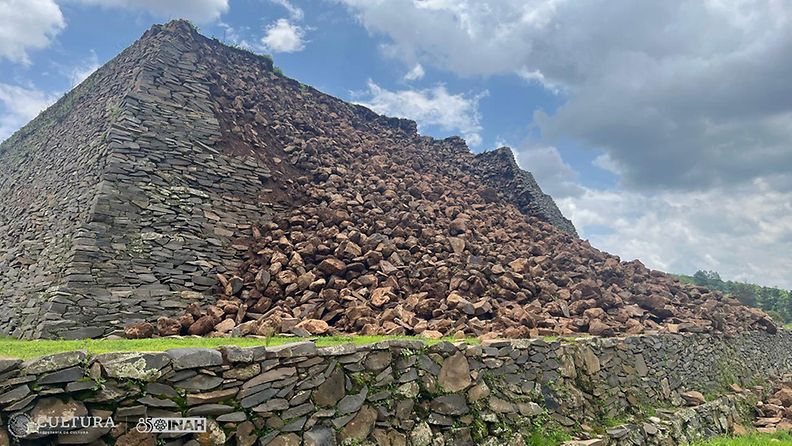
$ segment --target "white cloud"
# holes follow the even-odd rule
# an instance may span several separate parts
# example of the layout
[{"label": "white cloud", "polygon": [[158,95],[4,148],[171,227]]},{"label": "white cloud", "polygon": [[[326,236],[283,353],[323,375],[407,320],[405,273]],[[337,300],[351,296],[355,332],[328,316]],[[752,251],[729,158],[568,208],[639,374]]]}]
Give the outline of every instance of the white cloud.
[{"label": "white cloud", "polygon": [[303,50],[305,45],[304,38],[305,33],[304,29],[300,26],[292,24],[286,19],[280,19],[266,28],[264,37],[261,38],[261,43],[267,51],[278,52],[297,52]]},{"label": "white cloud", "polygon": [[478,106],[479,101],[489,93],[485,91],[474,95],[450,94],[442,84],[429,89],[389,91],[369,80],[368,89],[362,96],[369,96],[360,102],[378,113],[415,120],[420,127],[435,126],[444,131],[461,133],[463,138],[473,147],[481,144],[481,128]]},{"label": "white cloud", "polygon": [[479,146],[482,142],[483,141],[481,135],[478,133],[463,133],[462,137],[464,139],[468,146],[474,147]]},{"label": "white cloud", "polygon": [[617,175],[621,175],[622,171],[617,162],[612,159],[608,153],[604,153],[599,155],[592,161],[592,165],[601,169]]},{"label": "white cloud", "polygon": [[289,13],[292,19],[298,21],[303,19],[304,13],[302,9],[294,5],[287,0],[269,0],[273,3],[281,6],[286,9]]},{"label": "white cloud", "polygon": [[41,49],[48,47],[56,35],[65,28],[66,24],[61,10],[53,0],[0,0],[0,58],[5,58],[14,62],[26,64],[30,63],[28,52],[32,50]]},{"label": "white cloud", "polygon": [[229,0],[68,0],[90,5],[100,6],[108,8],[120,8],[146,12],[157,17],[173,19],[182,18],[202,23],[213,22],[229,10]]},{"label": "white cloud", "polygon": [[424,69],[421,64],[415,64],[412,69],[411,69],[404,75],[403,79],[406,81],[413,81],[421,79],[425,74]]},{"label": "white cloud", "polygon": [[0,83],[0,116],[0,141],[3,141],[24,124],[35,117],[42,111],[57,100],[57,95],[48,94],[40,90],[33,88],[28,88],[4,83]]},{"label": "white cloud", "polygon": [[[35,117],[42,111],[57,101],[63,92],[46,92],[37,88],[31,84],[25,86],[15,85],[0,82],[0,141],[4,140]],[[58,66],[58,71],[69,80],[69,89],[74,88],[100,67],[96,53],[91,49],[89,56],[75,66],[69,67]]]},{"label": "white cloud", "polygon": [[218,22],[217,26],[223,29],[223,40],[232,44],[248,50],[262,50],[261,46],[254,43],[251,43],[243,36],[249,32],[250,28],[245,26],[235,27],[223,22]]},{"label": "white cloud", "polygon": [[639,259],[650,267],[666,271],[691,274],[698,269],[716,270],[725,278],[782,287],[791,289],[792,251],[792,192],[777,192],[761,181],[735,189],[723,190],[719,189],[703,192],[648,193],[586,189],[584,195],[556,200],[563,213],[573,221],[582,237],[589,239],[594,246],[621,256],[623,260]]},{"label": "white cloud", "polygon": [[[29,51],[48,48],[55,37],[67,27],[62,11],[55,0],[0,0],[0,53],[0,57],[26,65],[30,64]],[[227,0],[62,0],[63,3],[79,3],[87,5],[143,11],[162,18],[184,18],[202,23],[215,21],[230,8]]]},{"label": "white cloud", "polygon": [[424,60],[437,66],[464,75],[484,75],[517,72],[522,66],[531,67],[531,35],[544,33],[555,14],[556,1],[499,0],[495,1],[467,0],[452,1],[438,0],[396,0],[382,1],[360,0],[339,0],[347,5],[370,32],[387,35],[390,41],[389,53],[403,57],[407,60]]},{"label": "white cloud", "polygon": [[517,75],[530,83],[535,83],[556,94],[560,93],[562,90],[561,86],[548,80],[541,71],[537,69],[531,70],[523,67],[516,71]]},{"label": "white cloud", "polygon": [[[556,148],[529,141],[514,153],[521,167],[532,172],[545,192],[551,194],[566,217],[572,220],[582,238],[588,239],[596,247],[620,256],[625,260],[639,259],[651,268],[672,272],[691,274],[699,269],[717,270],[727,279],[791,288],[792,250],[792,191],[779,191],[775,184],[759,179],[747,184],[715,188],[705,191],[671,191],[655,192],[596,189],[580,185],[578,172],[565,162]],[[618,175],[619,170],[605,154],[591,162]]]},{"label": "white cloud", "polygon": [[34,88],[30,88],[0,83],[0,100],[8,112],[10,112],[23,118],[29,120],[33,118],[56,100],[56,96],[48,95],[42,91]]}]

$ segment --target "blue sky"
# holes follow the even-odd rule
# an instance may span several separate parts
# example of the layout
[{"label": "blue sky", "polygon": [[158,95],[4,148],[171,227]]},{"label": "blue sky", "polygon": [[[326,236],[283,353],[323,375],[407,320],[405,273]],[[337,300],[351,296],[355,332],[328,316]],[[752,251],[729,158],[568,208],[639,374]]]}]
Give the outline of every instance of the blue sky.
[{"label": "blue sky", "polygon": [[698,268],[715,269],[724,277],[792,288],[792,124],[792,64],[787,56],[792,48],[792,9],[778,2],[754,0],[648,0],[639,4],[628,0],[501,0],[495,1],[445,0],[0,0],[0,59],[0,139],[4,139],[91,72],[128,46],[153,24],[176,18],[192,19],[203,34],[272,55],[285,74],[345,100],[362,103],[381,113],[415,119],[423,133],[439,137],[461,134],[476,152],[509,145],[523,168],[530,170],[592,245],[665,271],[692,273]]}]

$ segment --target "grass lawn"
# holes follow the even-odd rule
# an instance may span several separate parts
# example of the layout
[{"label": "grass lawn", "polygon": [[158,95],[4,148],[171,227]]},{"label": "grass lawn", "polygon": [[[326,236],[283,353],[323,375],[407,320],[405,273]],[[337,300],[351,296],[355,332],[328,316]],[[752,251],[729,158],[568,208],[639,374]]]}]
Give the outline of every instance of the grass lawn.
[{"label": "grass lawn", "polygon": [[694,443],[694,446],[792,446],[792,436],[786,432],[779,432],[772,434],[751,434],[744,436],[731,438],[727,437],[719,438],[700,443]]},{"label": "grass lawn", "polygon": [[[302,338],[290,337],[250,338],[218,338],[185,337],[181,338],[159,338],[132,340],[20,340],[10,338],[0,338],[0,358],[9,358],[28,359],[60,352],[79,350],[84,350],[91,354],[127,351],[164,351],[172,348],[187,347],[198,347],[213,348],[225,345],[235,345],[245,347],[267,345],[271,346],[307,340]],[[353,343],[359,345],[374,343],[379,341],[399,339],[422,340],[429,344],[440,342],[414,337],[388,336],[328,336],[324,337],[309,338],[320,347]],[[471,338],[464,341],[470,343],[477,343],[476,339]],[[453,339],[447,338],[441,340],[457,341]]]}]

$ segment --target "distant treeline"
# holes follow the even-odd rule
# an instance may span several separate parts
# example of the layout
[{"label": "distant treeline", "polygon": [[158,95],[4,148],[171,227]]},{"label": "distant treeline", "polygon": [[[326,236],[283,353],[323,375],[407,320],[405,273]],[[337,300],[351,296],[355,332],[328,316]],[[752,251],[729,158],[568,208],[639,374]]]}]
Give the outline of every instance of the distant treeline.
[{"label": "distant treeline", "polygon": [[690,283],[726,293],[734,297],[746,305],[762,309],[777,321],[785,324],[792,323],[792,292],[778,288],[761,286],[754,284],[722,280],[717,272],[699,270],[693,276],[685,275],[677,275],[683,282]]}]

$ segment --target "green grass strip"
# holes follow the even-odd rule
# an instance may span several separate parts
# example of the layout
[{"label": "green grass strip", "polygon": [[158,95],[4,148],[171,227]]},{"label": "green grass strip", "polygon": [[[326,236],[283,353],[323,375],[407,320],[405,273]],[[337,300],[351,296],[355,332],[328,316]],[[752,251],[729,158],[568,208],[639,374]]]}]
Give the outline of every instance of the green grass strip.
[{"label": "green grass strip", "polygon": [[[154,352],[183,347],[193,347],[214,348],[225,345],[234,345],[242,347],[265,346],[272,346],[308,340],[302,338],[278,336],[269,338],[204,338],[200,337],[162,338],[131,340],[124,339],[120,340],[21,340],[6,338],[0,340],[0,357],[5,358],[28,359],[67,351],[84,350],[91,354],[131,351],[142,352]],[[364,345],[387,340],[421,340],[430,345],[444,340],[454,342],[459,341],[449,338],[438,340],[427,340],[423,338],[400,336],[329,336],[325,337],[310,338],[320,347],[348,344]],[[469,343],[478,343],[476,339],[471,338],[463,340]]]},{"label": "green grass strip", "polygon": [[704,442],[694,443],[693,446],[792,446],[792,437],[789,433],[780,431],[772,434],[760,434],[756,433],[738,437],[723,437],[714,439]]}]

